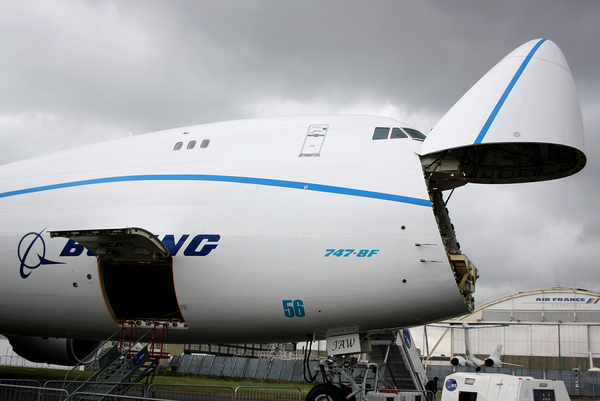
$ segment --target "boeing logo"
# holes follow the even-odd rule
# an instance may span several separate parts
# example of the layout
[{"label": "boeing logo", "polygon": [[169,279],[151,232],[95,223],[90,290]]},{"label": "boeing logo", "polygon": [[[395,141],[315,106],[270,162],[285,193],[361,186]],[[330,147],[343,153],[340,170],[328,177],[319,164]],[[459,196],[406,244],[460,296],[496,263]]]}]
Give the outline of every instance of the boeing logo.
[{"label": "boeing logo", "polygon": [[[169,234],[163,237],[161,241],[169,251],[172,257],[174,256],[186,245],[182,255],[187,256],[206,256],[219,245],[217,243],[220,239],[220,235],[216,234],[201,234],[193,236],[189,241],[190,235],[186,234],[182,235],[176,242],[175,235]],[[84,252],[85,248],[80,244],[70,239],[65,245],[59,256],[64,257],[80,256]],[[87,255],[90,256],[95,256],[90,252],[88,250]],[[160,239],[160,235],[156,237]]]},{"label": "boeing logo", "polygon": [[[42,235],[45,229],[38,232],[31,232],[24,235],[20,240],[17,251],[20,264],[20,274],[23,279],[28,278],[32,271],[43,265],[64,264],[66,263],[46,259],[46,245]],[[162,238],[162,242],[169,251],[171,256],[175,256],[183,248],[183,256],[206,256],[217,247],[221,236],[217,234],[200,234],[193,236],[186,234],[183,235],[176,240],[175,235],[167,234]],[[83,245],[69,239],[58,256],[61,257],[73,257],[82,255],[85,249]],[[87,256],[94,256],[93,252],[87,251]]]},{"label": "boeing logo", "polygon": [[63,262],[57,262],[46,259],[46,246],[41,234],[45,231],[43,230],[38,233],[32,232],[25,234],[20,240],[17,251],[20,264],[20,274],[23,279],[26,279],[31,273],[31,271],[43,265],[64,264]]}]

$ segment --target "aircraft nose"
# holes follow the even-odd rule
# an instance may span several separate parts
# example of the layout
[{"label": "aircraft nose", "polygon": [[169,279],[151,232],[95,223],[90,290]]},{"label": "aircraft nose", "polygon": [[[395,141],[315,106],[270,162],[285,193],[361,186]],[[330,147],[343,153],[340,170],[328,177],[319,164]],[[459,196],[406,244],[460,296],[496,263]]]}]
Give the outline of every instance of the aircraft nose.
[{"label": "aircraft nose", "polygon": [[538,39],[532,40],[522,45],[508,54],[505,58],[510,58],[514,57],[521,58],[528,56],[536,45],[539,47],[530,58],[546,61],[557,65],[565,69],[570,72],[570,69],[564,54],[556,44],[549,39]]},{"label": "aircraft nose", "polygon": [[451,153],[452,157],[460,160],[466,182],[483,183],[511,183],[540,181],[565,177],[580,171],[587,164],[583,150],[584,141],[582,115],[574,81],[566,59],[557,45],[550,40],[539,39],[525,43],[506,56],[470,89],[431,130],[421,147],[421,155],[438,155]]}]

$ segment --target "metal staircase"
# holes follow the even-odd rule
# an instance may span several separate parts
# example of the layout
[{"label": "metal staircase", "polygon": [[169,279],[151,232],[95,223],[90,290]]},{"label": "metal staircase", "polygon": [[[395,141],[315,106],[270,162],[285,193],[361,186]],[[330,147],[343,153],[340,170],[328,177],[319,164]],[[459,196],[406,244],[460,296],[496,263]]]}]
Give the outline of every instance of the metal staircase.
[{"label": "metal staircase", "polygon": [[427,380],[426,375],[410,333],[409,329],[405,329],[398,331],[384,331],[376,332],[371,335],[371,343],[372,349],[369,358],[380,366],[382,379],[395,388],[407,390],[411,390],[424,391],[424,387]]},{"label": "metal staircase", "polygon": [[[161,359],[168,358],[168,353],[164,352],[164,344],[166,340],[167,323],[156,322],[141,336],[136,339],[136,323],[127,321],[122,323],[122,327],[100,346],[95,352],[101,349],[105,349],[103,353],[98,353],[93,363],[86,365],[84,370],[77,376],[76,380],[87,372],[91,373],[89,379],[81,384],[73,393],[81,392],[108,395],[123,395],[131,388],[132,384],[141,383],[144,379],[146,385],[151,384],[154,378],[154,374]],[[81,366],[80,364],[70,370],[65,377],[69,378],[69,374]],[[112,347],[105,348],[111,342],[116,342]]]}]

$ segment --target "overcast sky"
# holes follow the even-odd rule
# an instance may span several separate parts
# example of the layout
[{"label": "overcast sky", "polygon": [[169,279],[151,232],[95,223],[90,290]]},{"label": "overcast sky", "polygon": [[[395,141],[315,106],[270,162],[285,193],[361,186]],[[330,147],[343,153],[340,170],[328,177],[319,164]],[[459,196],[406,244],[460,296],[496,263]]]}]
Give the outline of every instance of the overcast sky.
[{"label": "overcast sky", "polygon": [[503,186],[470,184],[455,191],[448,206],[462,249],[481,271],[475,299],[487,299],[499,293],[558,281],[600,287],[600,139],[600,4],[597,0],[466,1],[148,1],[1,1],[0,6],[0,164],[54,151],[162,129],[232,119],[284,115],[340,113],[376,114],[399,119],[426,133],[470,86],[509,52],[531,39],[548,38],[562,48],[570,65],[580,95],[586,138],[587,167],[575,176],[551,182]]}]

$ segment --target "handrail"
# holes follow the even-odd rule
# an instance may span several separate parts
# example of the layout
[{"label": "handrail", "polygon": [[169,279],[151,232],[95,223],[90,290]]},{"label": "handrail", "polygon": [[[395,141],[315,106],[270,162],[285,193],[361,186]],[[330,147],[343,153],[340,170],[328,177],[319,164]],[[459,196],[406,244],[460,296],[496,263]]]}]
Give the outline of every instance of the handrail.
[{"label": "handrail", "polygon": [[[164,342],[166,341],[168,324],[161,322],[155,322],[153,329],[153,336],[150,348],[150,353],[152,357],[162,359],[168,357],[168,354],[165,354],[164,349]],[[160,339],[157,339],[157,329],[160,325],[161,335]],[[157,342],[160,346],[160,352],[156,355],[156,346]]]},{"label": "handrail", "polygon": [[148,329],[134,344],[129,347],[125,352],[131,352],[132,349],[137,345],[141,345],[142,341],[145,338],[154,331],[152,329]]},{"label": "handrail", "polygon": [[[125,350],[120,349],[120,355],[116,358],[118,359],[129,354],[133,348],[139,344],[151,333],[152,333],[152,329],[149,329],[146,333],[141,336],[135,343]],[[77,388],[72,394],[76,394],[88,384],[91,383],[91,379],[96,379],[99,375],[110,367],[110,363],[109,365],[105,366],[94,373],[90,375],[90,379]],[[113,371],[109,378],[111,379],[118,376],[121,376],[128,364],[123,363],[117,370]],[[114,385],[105,393],[109,394],[117,387],[120,385],[120,381],[114,382],[109,382],[107,379],[106,383],[114,383]],[[113,337],[121,332],[127,328],[123,327],[116,332],[107,340],[104,343],[108,342]],[[97,361],[96,357],[93,363],[95,365]],[[77,377],[79,377],[87,370],[85,370]],[[98,384],[98,381],[94,380],[93,383]],[[91,370],[93,371],[93,367]],[[131,345],[131,338],[130,343]]]},{"label": "handrail", "polygon": [[75,370],[84,365],[83,361],[87,361],[93,354],[93,362],[86,364],[91,367],[90,369],[86,368],[82,370],[80,374],[76,376],[74,380],[79,379],[87,370],[91,370],[90,374],[92,374],[94,367],[98,361],[98,351],[104,347],[109,341],[113,341],[113,339],[116,335],[120,335],[120,333],[126,328],[122,327],[109,337],[109,338],[103,342],[77,364],[70,370],[66,373],[65,377],[65,381],[69,381],[69,375]]}]

